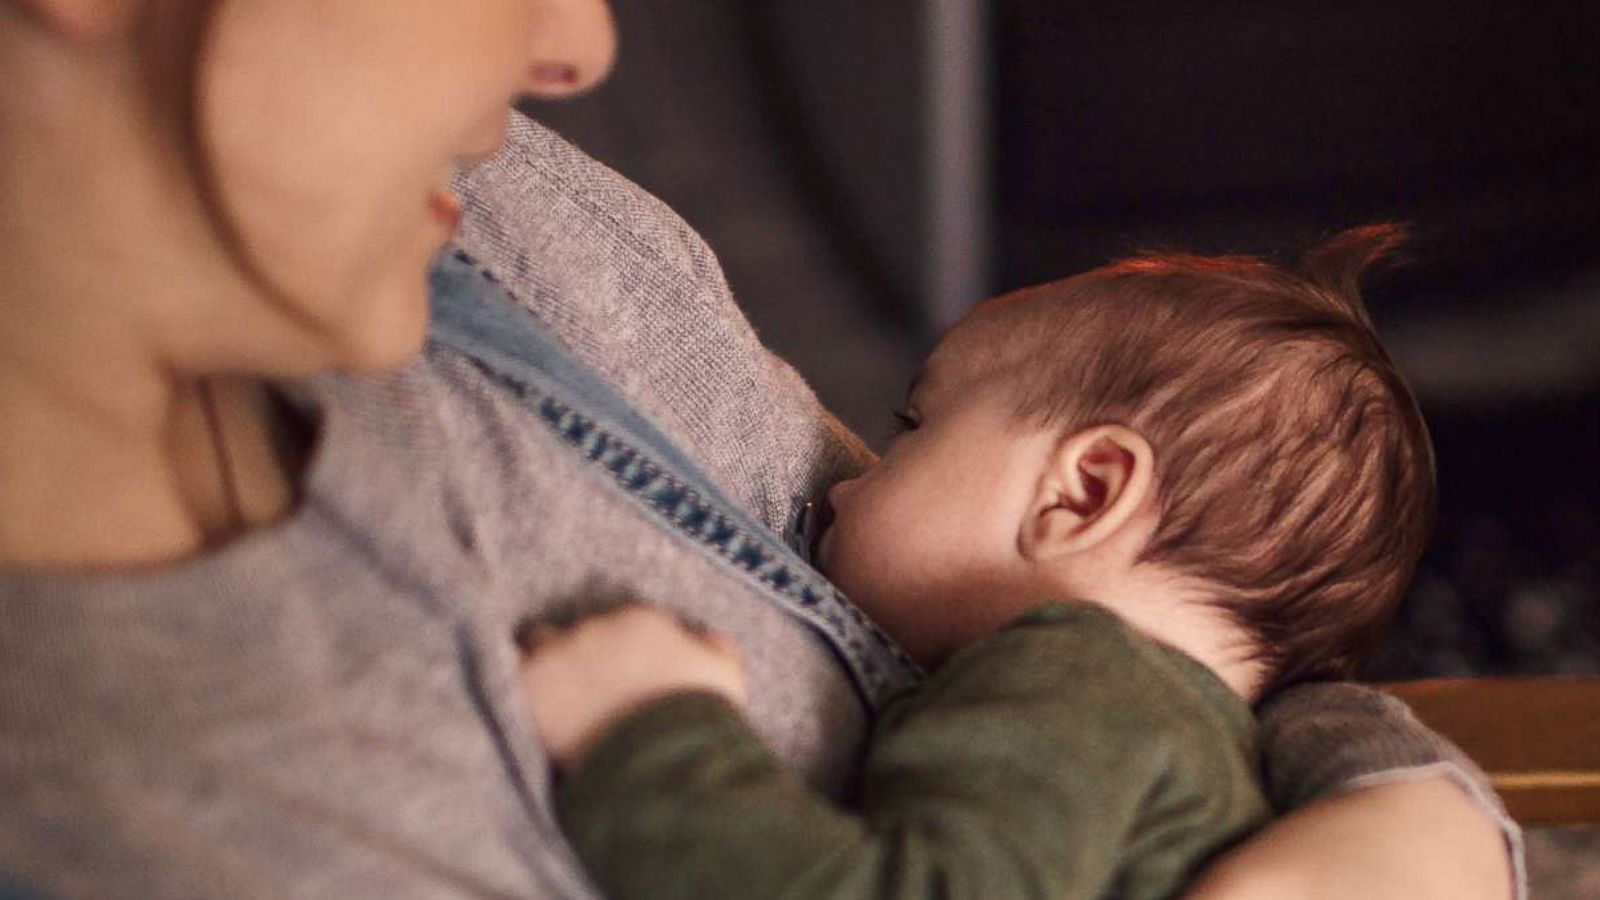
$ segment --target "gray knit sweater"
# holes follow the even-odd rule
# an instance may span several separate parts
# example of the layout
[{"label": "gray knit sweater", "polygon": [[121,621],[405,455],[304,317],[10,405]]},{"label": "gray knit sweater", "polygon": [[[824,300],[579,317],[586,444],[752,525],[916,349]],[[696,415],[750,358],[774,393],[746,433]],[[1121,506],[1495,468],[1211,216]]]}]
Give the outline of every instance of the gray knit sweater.
[{"label": "gray knit sweater", "polygon": [[[300,505],[287,520],[194,561],[150,571],[96,576],[0,575],[0,879],[51,897],[594,897],[550,815],[547,766],[515,708],[513,626],[524,614],[623,595],[647,597],[734,632],[751,667],[752,717],[763,738],[822,790],[840,789],[860,748],[868,713],[828,648],[805,625],[756,597],[729,567],[661,528],[550,435],[515,397],[451,350],[434,347],[402,372],[376,380],[329,376],[289,390],[320,431]],[[764,522],[782,528],[800,500],[865,463],[868,453],[825,412],[794,372],[764,351],[729,296],[716,261],[700,239],[664,206],[537,126],[516,118],[507,150],[462,183],[469,213],[460,242],[492,266],[539,320],[693,455],[728,494]],[[1286,807],[1363,779],[1399,778],[1440,766],[1486,797],[1487,788],[1397,705],[1351,688],[1288,693],[1264,720],[1273,795]]]}]

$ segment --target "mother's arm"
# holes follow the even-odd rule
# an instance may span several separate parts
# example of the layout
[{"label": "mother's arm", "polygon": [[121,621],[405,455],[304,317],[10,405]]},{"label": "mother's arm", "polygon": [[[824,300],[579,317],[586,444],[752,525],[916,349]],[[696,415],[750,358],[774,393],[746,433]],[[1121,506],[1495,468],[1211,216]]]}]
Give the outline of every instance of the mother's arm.
[{"label": "mother's arm", "polygon": [[1189,900],[1320,900],[1324,898],[1456,898],[1495,900],[1527,896],[1520,832],[1501,807],[1482,773],[1454,747],[1422,726],[1402,703],[1378,691],[1353,685],[1306,685],[1285,692],[1262,708],[1268,788],[1277,807],[1289,811],[1247,843],[1214,864],[1186,896]]},{"label": "mother's arm", "polygon": [[[507,281],[512,291],[586,362],[695,455],[728,492],[773,528],[786,525],[797,501],[862,466],[870,455],[819,403],[795,372],[765,350],[734,304],[714,257],[694,231],[663,204],[536,124],[516,116],[505,153],[471,173],[460,186],[468,209],[460,242]],[[1290,898],[1339,890],[1339,897],[1504,898],[1509,877],[1477,876],[1477,863],[1504,874],[1520,864],[1519,835],[1499,814],[1483,776],[1392,702],[1352,686],[1320,686],[1290,690],[1263,711],[1271,793],[1280,809],[1296,810],[1217,866],[1199,889],[1224,898],[1250,887],[1298,886],[1309,893],[1269,893]],[[1472,864],[1436,865],[1446,854],[1474,850]],[[1379,778],[1415,779],[1374,787]],[[1476,852],[1478,845],[1493,845],[1499,853]]]},{"label": "mother's arm", "polygon": [[1191,887],[1184,900],[1398,900],[1457,898],[1461,900],[1506,900],[1518,894],[1504,834],[1451,776],[1438,775],[1359,789],[1320,800],[1277,819],[1255,837],[1216,862]]}]

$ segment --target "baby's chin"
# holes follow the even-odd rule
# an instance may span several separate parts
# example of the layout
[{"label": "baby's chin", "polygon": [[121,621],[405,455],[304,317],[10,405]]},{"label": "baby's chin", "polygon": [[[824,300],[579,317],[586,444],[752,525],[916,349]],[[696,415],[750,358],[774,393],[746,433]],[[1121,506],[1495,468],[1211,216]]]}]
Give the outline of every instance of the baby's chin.
[{"label": "baby's chin", "polygon": [[850,602],[871,616],[870,598],[860,596],[860,587],[851,577],[850,567],[847,559],[842,559],[834,544],[837,529],[827,528],[817,539],[813,546],[812,561],[815,568],[828,578],[831,583],[842,592]]}]

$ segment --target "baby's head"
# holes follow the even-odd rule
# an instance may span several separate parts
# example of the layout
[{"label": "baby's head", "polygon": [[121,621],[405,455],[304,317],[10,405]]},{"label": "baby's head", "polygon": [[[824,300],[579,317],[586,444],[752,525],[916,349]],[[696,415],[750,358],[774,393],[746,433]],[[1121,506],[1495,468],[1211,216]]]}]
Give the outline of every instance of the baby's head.
[{"label": "baby's head", "polygon": [[1358,293],[1361,275],[1400,243],[1399,228],[1375,225],[1347,232],[1313,251],[1298,271],[1247,258],[1147,255],[993,300],[975,310],[942,340],[911,387],[906,424],[877,467],[830,492],[835,518],[819,549],[823,569],[923,661],[936,662],[1041,601],[1075,598],[1103,603],[1159,636],[1219,623],[1263,692],[1304,678],[1348,676],[1371,651],[1395,609],[1431,530],[1436,495],[1428,432],[1409,390],[1377,341]]}]

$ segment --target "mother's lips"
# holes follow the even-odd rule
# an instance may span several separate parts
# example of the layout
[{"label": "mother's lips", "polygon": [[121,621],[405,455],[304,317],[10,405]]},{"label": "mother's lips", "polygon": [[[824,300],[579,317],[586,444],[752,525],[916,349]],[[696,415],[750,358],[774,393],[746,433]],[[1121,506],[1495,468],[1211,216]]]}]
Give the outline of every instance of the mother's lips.
[{"label": "mother's lips", "polygon": [[447,190],[435,190],[429,194],[429,208],[434,217],[454,235],[459,226],[463,215],[461,201],[454,194]]}]

